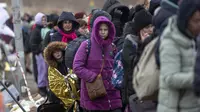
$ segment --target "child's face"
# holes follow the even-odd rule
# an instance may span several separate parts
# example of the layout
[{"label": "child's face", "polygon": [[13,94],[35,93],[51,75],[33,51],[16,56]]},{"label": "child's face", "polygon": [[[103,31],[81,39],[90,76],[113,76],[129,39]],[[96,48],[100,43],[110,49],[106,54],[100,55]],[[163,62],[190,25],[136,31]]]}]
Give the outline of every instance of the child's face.
[{"label": "child's face", "polygon": [[99,35],[104,39],[106,39],[108,36],[108,26],[107,25],[103,23],[103,24],[100,25],[99,31]]},{"label": "child's face", "polygon": [[62,51],[58,50],[53,52],[53,57],[57,60],[61,59],[62,57]]}]

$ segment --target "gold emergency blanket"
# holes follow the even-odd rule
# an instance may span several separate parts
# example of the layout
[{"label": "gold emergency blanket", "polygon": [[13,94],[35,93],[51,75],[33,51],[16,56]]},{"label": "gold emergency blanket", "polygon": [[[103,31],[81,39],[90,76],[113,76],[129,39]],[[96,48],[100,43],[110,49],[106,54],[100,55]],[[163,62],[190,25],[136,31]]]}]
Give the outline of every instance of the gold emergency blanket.
[{"label": "gold emergency blanket", "polygon": [[74,105],[75,108],[77,106],[77,102],[75,101],[80,100],[80,98],[79,91],[77,90],[76,83],[76,76],[72,76],[76,74],[67,74],[67,76],[63,76],[56,68],[50,67],[49,66],[48,73],[48,77],[50,90],[64,103],[65,107],[68,110],[69,109]]}]

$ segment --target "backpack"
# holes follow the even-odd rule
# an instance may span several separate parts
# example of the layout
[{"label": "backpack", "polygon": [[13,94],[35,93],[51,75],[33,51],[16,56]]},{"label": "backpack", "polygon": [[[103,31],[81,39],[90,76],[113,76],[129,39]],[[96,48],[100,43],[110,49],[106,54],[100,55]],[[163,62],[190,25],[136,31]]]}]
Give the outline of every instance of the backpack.
[{"label": "backpack", "polygon": [[118,51],[122,50],[125,38],[123,37],[115,37],[113,42],[116,46]]},{"label": "backpack", "polygon": [[[124,80],[126,80],[126,77],[124,77],[124,70],[122,58],[122,50],[123,52],[122,48],[116,55],[114,59],[113,73],[111,79],[112,84],[115,88],[120,90],[120,89],[124,88],[125,85],[123,83]],[[137,44],[134,40],[131,35],[130,35],[125,38],[132,42],[132,44]],[[124,44],[124,39],[123,42]]]},{"label": "backpack", "polygon": [[112,85],[117,89],[121,89],[123,86],[124,72],[124,70],[122,60],[122,50],[120,50],[116,55],[114,59],[113,73],[111,79]]},{"label": "backpack", "polygon": [[159,87],[159,77],[160,71],[156,62],[155,52],[156,50],[156,43],[158,40],[158,38],[155,38],[148,44],[147,45],[144,49],[139,60],[135,66],[133,74],[133,86],[137,95],[140,100],[153,100],[157,99],[157,95]]},{"label": "backpack", "polygon": [[72,69],[73,67],[73,63],[75,55],[78,49],[82,42],[88,39],[89,38],[85,36],[81,36],[77,38],[67,44],[65,51],[65,64],[68,68]]}]

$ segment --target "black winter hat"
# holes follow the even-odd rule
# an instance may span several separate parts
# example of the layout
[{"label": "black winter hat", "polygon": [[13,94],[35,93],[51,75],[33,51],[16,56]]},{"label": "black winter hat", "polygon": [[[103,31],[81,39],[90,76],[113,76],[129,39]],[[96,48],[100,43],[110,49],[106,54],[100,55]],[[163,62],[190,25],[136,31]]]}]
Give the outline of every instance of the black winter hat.
[{"label": "black winter hat", "polygon": [[134,31],[138,33],[141,29],[142,29],[151,24],[152,24],[152,16],[145,8],[140,5],[136,6],[135,10],[136,12],[135,17],[133,21],[134,21],[134,27],[136,31]]},{"label": "black winter hat", "polygon": [[200,12],[200,1],[198,0],[182,0],[182,2],[180,4],[178,14],[177,21],[177,25],[180,31],[185,34],[188,35],[186,30],[187,28],[188,22],[189,20],[195,12],[195,11],[199,10]]}]

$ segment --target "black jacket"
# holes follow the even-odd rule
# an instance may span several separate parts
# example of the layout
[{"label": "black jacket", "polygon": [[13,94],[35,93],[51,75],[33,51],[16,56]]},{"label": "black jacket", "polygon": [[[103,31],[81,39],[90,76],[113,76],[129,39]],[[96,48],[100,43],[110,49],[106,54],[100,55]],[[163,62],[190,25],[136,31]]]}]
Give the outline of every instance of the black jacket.
[{"label": "black jacket", "polygon": [[138,50],[139,41],[139,37],[137,36],[135,36],[134,27],[133,29],[134,24],[133,26],[134,23],[130,21],[131,22],[127,22],[125,25],[123,33],[123,38],[125,38],[124,41],[122,55],[122,59],[124,70],[124,88],[121,90],[122,94],[123,103],[127,104],[128,102],[129,96],[135,93],[133,88],[132,85],[133,69],[133,63],[135,58],[136,58]]},{"label": "black jacket", "polygon": [[[122,36],[123,32],[123,29],[124,25],[128,20],[129,12],[129,8],[127,6],[123,5],[117,0],[107,0],[104,5],[103,8],[103,10],[109,13],[112,17],[112,21],[115,26],[116,32],[116,37],[118,37]],[[117,9],[121,11],[122,13],[121,17],[117,18],[119,17],[114,12],[115,9]]]},{"label": "black jacket", "polygon": [[31,51],[36,54],[38,54],[42,52],[42,44],[41,29],[44,27],[37,25],[36,25],[35,29],[31,32],[30,41]]}]

